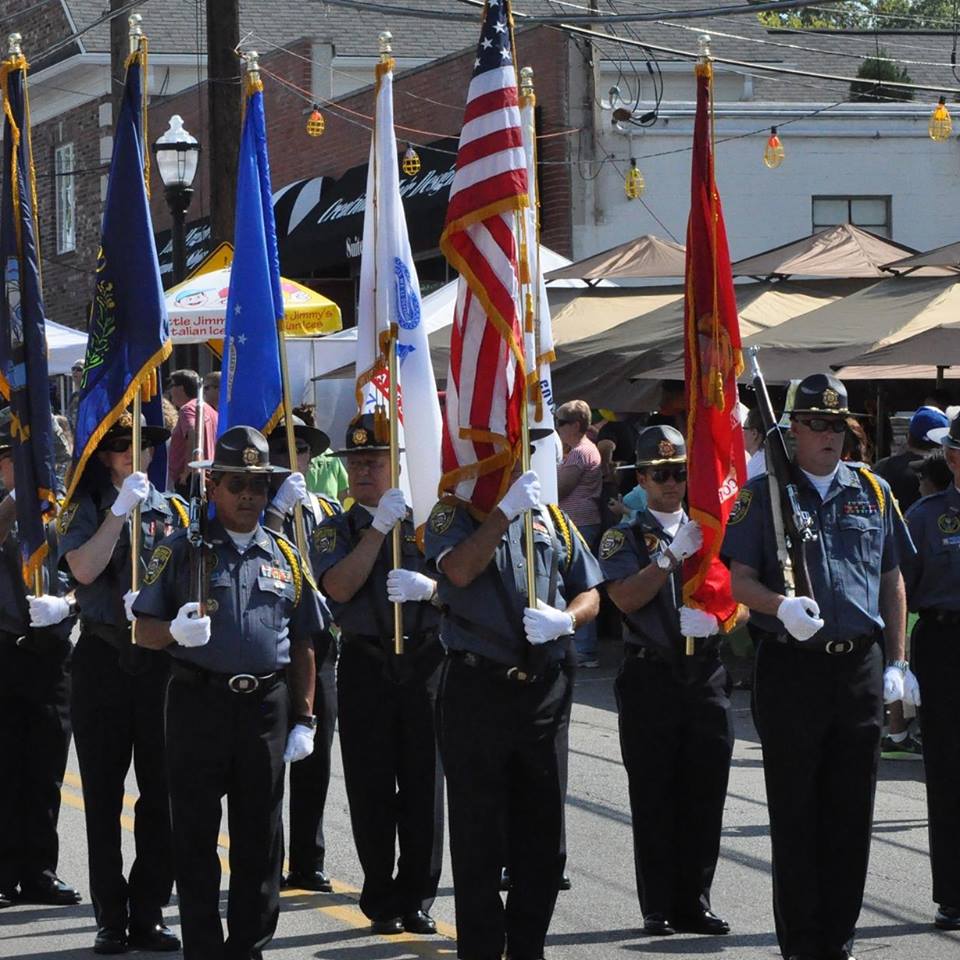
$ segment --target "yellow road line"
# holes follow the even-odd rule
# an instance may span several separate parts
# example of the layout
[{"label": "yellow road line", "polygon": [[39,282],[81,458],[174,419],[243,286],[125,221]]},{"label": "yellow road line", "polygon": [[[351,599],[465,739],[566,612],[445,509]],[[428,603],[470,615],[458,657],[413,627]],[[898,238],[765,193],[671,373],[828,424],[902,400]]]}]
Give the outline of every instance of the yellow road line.
[{"label": "yellow road line", "polygon": [[[452,956],[456,951],[435,940],[427,940],[412,934],[378,936],[382,940],[393,943],[403,943],[419,956],[430,957]],[[318,904],[313,908],[333,920],[353,929],[364,929],[370,922],[355,903],[351,904]],[[82,790],[82,782],[79,775],[69,771],[64,774],[64,787],[61,791],[62,802],[75,810],[84,811],[83,797],[73,792]],[[359,887],[332,878],[334,893],[357,900],[360,893]],[[455,926],[436,919],[438,935],[452,941],[456,940]],[[319,898],[326,895],[295,889],[281,890],[281,898],[301,897]],[[129,832],[134,831],[134,821],[132,816],[121,814],[120,821],[122,827]],[[230,844],[228,835],[221,832],[218,836],[218,846],[224,851],[229,851]],[[137,800],[135,796],[123,794],[123,807],[133,811]],[[218,853],[223,874],[229,874],[229,862],[223,853]]]}]

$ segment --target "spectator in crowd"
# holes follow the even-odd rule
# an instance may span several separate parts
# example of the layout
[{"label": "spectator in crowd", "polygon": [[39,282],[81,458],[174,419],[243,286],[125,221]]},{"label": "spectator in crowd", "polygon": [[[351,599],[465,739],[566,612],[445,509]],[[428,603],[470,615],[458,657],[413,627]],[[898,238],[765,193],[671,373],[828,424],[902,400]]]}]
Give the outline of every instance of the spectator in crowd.
[{"label": "spectator in crowd", "polygon": [[846,428],[843,445],[841,459],[848,462],[855,462],[869,465],[873,464],[873,447],[861,423],[854,416],[846,417]]},{"label": "spectator in crowd", "polygon": [[178,418],[178,413],[177,408],[165,395],[162,399],[162,408],[163,424],[165,428],[172,432],[176,426]]},{"label": "spectator in crowd", "polygon": [[[555,414],[556,429],[563,445],[564,456],[558,471],[559,505],[574,522],[594,554],[602,531],[600,504],[602,485],[602,468],[600,451],[586,434],[590,427],[591,415],[589,405],[583,400],[572,400],[558,407]],[[585,668],[599,667],[596,624],[592,622],[576,630],[575,640],[579,663]]]},{"label": "spectator in crowd", "polygon": [[684,435],[686,430],[686,418],[685,381],[663,381],[661,388],[661,396],[658,411],[649,417],[646,425],[666,425],[675,427]]},{"label": "spectator in crowd", "polygon": [[[178,410],[178,420],[171,436],[168,460],[168,489],[173,490],[185,497],[189,497],[190,476],[187,464],[193,457],[196,445],[197,398],[200,387],[200,377],[194,370],[175,370],[170,376],[169,398]],[[217,435],[218,415],[216,409],[203,405],[204,451],[213,451]]]},{"label": "spectator in crowd", "polygon": [[[936,452],[920,460],[913,460],[910,465],[917,475],[919,486],[919,494],[921,498],[946,490],[952,482],[952,475],[942,452]],[[904,509],[902,503],[900,509]]]},{"label": "spectator in crowd", "polygon": [[221,376],[220,371],[213,371],[206,374],[203,379],[203,393],[204,403],[208,405],[212,410],[218,410]]},{"label": "spectator in crowd", "polygon": [[80,391],[85,361],[83,357],[75,360],[71,367],[72,387],[73,392],[68,402],[68,408],[67,415],[72,433],[76,434],[76,426],[80,396]]},{"label": "spectator in crowd", "polygon": [[53,419],[53,428],[55,471],[59,483],[63,485],[65,481],[65,476],[72,460],[74,445],[73,434],[67,417],[61,414],[54,414]]},{"label": "spectator in crowd", "polygon": [[913,415],[908,428],[905,451],[877,461],[873,471],[887,481],[902,510],[906,511],[921,495],[919,485],[919,476],[917,471],[911,468],[920,461],[929,451],[939,448],[939,444],[933,442],[928,435],[930,430],[948,427],[948,419],[941,409],[933,406],[922,406]]},{"label": "spectator in crowd", "polygon": [[766,472],[766,466],[764,445],[765,437],[761,418],[758,409],[750,409],[743,424],[744,445],[748,455],[747,468],[747,480],[751,479]]}]

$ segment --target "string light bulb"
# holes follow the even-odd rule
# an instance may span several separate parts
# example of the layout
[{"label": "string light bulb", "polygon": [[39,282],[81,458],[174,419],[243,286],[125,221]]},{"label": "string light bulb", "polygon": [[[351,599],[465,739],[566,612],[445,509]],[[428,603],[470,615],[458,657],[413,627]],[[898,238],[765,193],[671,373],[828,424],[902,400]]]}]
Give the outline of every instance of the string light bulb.
[{"label": "string light bulb", "polygon": [[306,133],[312,137],[319,137],[324,133],[325,127],[325,120],[317,104],[314,104],[306,123]]},{"label": "string light bulb", "polygon": [[404,174],[412,177],[419,173],[421,166],[421,160],[412,145],[408,144],[407,148],[403,156],[401,166]]},{"label": "string light bulb", "polygon": [[770,169],[776,169],[782,164],[785,158],[785,150],[778,136],[776,127],[771,127],[771,134],[767,141],[763,154],[763,162],[766,167]]},{"label": "string light bulb", "polygon": [[950,136],[952,128],[952,120],[949,112],[946,106],[946,100],[945,96],[940,96],[938,103],[935,107],[930,117],[928,128],[929,135],[931,139],[937,142],[943,142]]},{"label": "string light bulb", "polygon": [[645,190],[645,180],[641,172],[637,166],[635,158],[630,158],[630,168],[626,176],[624,189],[627,200],[635,200],[642,196]]}]

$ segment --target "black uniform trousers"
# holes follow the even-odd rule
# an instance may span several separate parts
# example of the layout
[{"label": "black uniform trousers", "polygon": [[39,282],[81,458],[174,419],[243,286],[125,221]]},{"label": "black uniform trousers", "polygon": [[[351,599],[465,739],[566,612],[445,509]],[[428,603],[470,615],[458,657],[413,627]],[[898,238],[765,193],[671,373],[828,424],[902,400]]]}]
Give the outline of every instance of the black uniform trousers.
[{"label": "black uniform trousers", "polygon": [[[571,675],[559,665],[549,668],[543,680],[526,685],[493,673],[453,656],[447,658],[442,671],[438,713],[441,752],[447,783],[459,958],[466,960],[499,960],[505,951],[510,960],[535,960],[541,958],[566,859],[563,849],[564,764],[573,686]],[[501,864],[510,865],[511,886],[504,905],[499,889]]]},{"label": "black uniform trousers", "polygon": [[879,644],[873,644],[864,651],[837,655],[764,639],[757,654],[754,690],[754,718],[762,746],[772,846],[774,914],[782,955],[807,954],[831,960],[845,956],[852,946],[866,878],[883,713],[882,692],[883,659]]},{"label": "black uniform trousers", "polygon": [[942,624],[921,620],[915,628],[912,638],[911,664],[920,685],[921,695],[920,715],[923,738],[923,755],[926,777],[929,839],[934,901],[945,906],[960,907],[960,625]]},{"label": "black uniform trousers", "polygon": [[330,781],[332,747],[337,717],[336,669],[337,654],[335,642],[328,633],[325,644],[315,644],[317,671],[314,699],[314,713],[317,719],[313,751],[310,756],[290,765],[289,832],[289,867],[291,873],[310,873],[324,870],[325,858],[325,840],[323,828],[324,809]]},{"label": "black uniform trousers", "polygon": [[63,779],[71,734],[69,711],[70,685],[70,646],[65,640],[60,650],[42,651],[26,646],[18,646],[14,636],[0,633],[0,810],[0,893],[13,893],[19,883],[38,886],[56,875],[59,852],[57,828]]},{"label": "black uniform trousers", "polygon": [[721,829],[734,738],[728,676],[715,651],[684,659],[679,665],[628,656],[622,664],[615,683],[622,757],[629,783],[637,890],[643,915],[658,913],[675,920],[692,919],[711,907],[710,892],[719,853]]},{"label": "black uniform trousers", "polygon": [[[282,809],[284,782],[283,754],[289,727],[289,694],[284,680],[279,676],[250,693],[234,693],[226,687],[181,678],[176,667],[167,692],[165,719],[166,751],[184,960],[255,960],[274,934],[279,916],[279,894],[283,854]],[[221,869],[217,846],[221,820],[221,800],[226,795],[230,835],[229,863],[230,875],[227,914],[227,937],[224,941],[219,908]]]},{"label": "black uniform trousers", "polygon": [[439,758],[434,720],[442,647],[434,634],[408,638],[401,658],[385,650],[392,642],[346,634],[343,638],[337,674],[340,740],[346,789],[355,844],[364,875],[360,906],[366,916],[377,921],[430,909],[436,894],[442,865],[443,823],[443,776]]},{"label": "black uniform trousers", "polygon": [[[174,878],[167,787],[163,757],[163,693],[169,673],[168,654],[139,648],[118,649],[99,636],[83,630],[73,654],[71,712],[84,796],[91,897],[98,926],[112,928],[149,927],[161,921],[161,910],[169,901]],[[125,781],[132,757],[139,793],[134,812],[135,859],[125,880],[121,846],[121,821]]]}]

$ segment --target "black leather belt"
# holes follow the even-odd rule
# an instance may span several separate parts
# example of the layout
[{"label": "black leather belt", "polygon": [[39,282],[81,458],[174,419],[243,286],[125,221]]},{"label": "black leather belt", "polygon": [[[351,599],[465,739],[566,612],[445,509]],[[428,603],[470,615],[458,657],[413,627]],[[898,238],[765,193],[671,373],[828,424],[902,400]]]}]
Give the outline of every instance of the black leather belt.
[{"label": "black leather belt", "polygon": [[774,638],[779,643],[801,651],[819,653],[830,655],[844,655],[864,652],[877,643],[878,639],[876,635],[861,636],[843,640],[830,640],[825,642],[811,641],[799,641],[787,634],[777,634]]},{"label": "black leather belt", "polygon": [[266,693],[284,680],[284,671],[278,671],[263,675],[241,673],[232,675],[214,672],[188,664],[176,659],[171,660],[171,676],[188,684],[205,685],[228,690],[240,694],[248,694],[256,692]]},{"label": "black leather belt", "polygon": [[530,672],[525,667],[506,665],[470,651],[456,650],[447,650],[447,656],[467,666],[504,680],[520,684],[531,684],[554,679],[561,670],[561,662],[555,662],[550,664],[538,674]]},{"label": "black leather belt", "polygon": [[960,624],[960,611],[955,611],[931,609],[921,609],[919,612],[919,617],[923,622],[934,623],[944,625],[956,625]]}]

